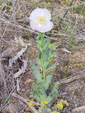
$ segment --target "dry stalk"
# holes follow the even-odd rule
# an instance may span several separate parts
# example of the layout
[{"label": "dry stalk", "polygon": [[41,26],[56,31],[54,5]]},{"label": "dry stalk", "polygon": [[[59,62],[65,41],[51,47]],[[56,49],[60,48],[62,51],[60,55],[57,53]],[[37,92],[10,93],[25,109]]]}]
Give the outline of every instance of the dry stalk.
[{"label": "dry stalk", "polygon": [[7,93],[7,88],[5,76],[5,74],[1,61],[2,63],[2,57],[0,53],[0,78],[1,80],[0,81],[3,81],[4,83],[4,87],[5,95],[7,95],[7,94],[6,91]]},{"label": "dry stalk", "polygon": [[59,82],[62,84],[67,84],[72,82],[76,80],[78,80],[84,78],[85,78],[85,76],[80,74],[79,75],[72,77],[66,80],[64,79]]},{"label": "dry stalk", "polygon": [[78,112],[78,113],[83,110],[85,111],[85,106],[79,106],[81,107],[77,107],[72,110],[74,112],[72,113],[77,112]]},{"label": "dry stalk", "polygon": [[17,98],[20,99],[25,102],[34,113],[40,113],[32,106],[30,106],[27,100],[28,99],[25,99],[19,95],[15,93],[13,93],[12,96]]}]

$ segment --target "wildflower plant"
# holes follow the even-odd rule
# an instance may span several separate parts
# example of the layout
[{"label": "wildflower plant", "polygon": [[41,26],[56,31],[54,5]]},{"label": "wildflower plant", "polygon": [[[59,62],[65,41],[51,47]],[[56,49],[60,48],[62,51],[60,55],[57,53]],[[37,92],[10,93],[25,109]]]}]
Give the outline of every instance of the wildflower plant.
[{"label": "wildflower plant", "polygon": [[[56,54],[52,54],[51,50],[53,50],[51,49],[55,50],[55,43],[51,44],[49,44],[49,40],[48,38],[44,38],[44,36],[42,33],[41,35],[37,37],[37,46],[39,49],[39,54],[37,60],[39,68],[39,69],[35,66],[36,65],[32,63],[32,61],[30,62],[32,70],[36,80],[36,83],[33,84],[33,98],[37,101],[41,103],[42,100],[48,102],[46,103],[51,104],[53,99],[54,98],[58,96],[58,88],[59,82],[56,82],[52,85],[54,86],[50,86],[52,81],[53,76],[53,72],[56,67],[57,67],[58,63],[57,63],[53,65],[51,65],[51,62],[54,57],[56,57]],[[47,91],[49,88],[50,87],[52,87],[51,91],[49,92]]]},{"label": "wildflower plant", "polygon": [[58,95],[58,90],[59,82],[56,82],[52,83],[53,76],[53,72],[58,65],[58,62],[53,65],[51,65],[51,63],[54,57],[56,57],[56,54],[51,52],[53,51],[51,50],[55,50],[55,43],[50,44],[49,38],[44,38],[44,32],[50,31],[52,29],[53,23],[49,20],[51,20],[51,16],[50,12],[46,9],[42,9],[40,8],[36,9],[31,13],[30,18],[31,22],[30,20],[30,25],[33,30],[36,30],[42,33],[37,36],[37,41],[36,39],[37,46],[39,50],[39,54],[37,59],[38,69],[37,67],[32,61],[30,62],[31,66],[31,68],[33,71],[33,73],[35,77],[35,83],[33,83],[33,87],[31,96],[30,97],[34,98],[34,99],[42,104],[44,105],[42,106],[51,106],[53,102],[53,99],[57,97]]},{"label": "wildflower plant", "polygon": [[62,99],[57,102],[57,105],[54,106],[54,109],[59,113],[61,113],[59,112],[63,109],[64,105],[69,106],[69,103],[65,100]]}]

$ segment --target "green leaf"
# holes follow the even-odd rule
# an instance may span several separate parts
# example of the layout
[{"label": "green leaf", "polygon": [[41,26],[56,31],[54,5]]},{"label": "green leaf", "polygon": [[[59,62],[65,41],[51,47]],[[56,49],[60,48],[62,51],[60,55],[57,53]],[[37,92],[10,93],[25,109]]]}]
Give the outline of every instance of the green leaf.
[{"label": "green leaf", "polygon": [[58,87],[60,83],[59,82],[55,82],[53,88],[51,92],[51,94],[56,92],[58,89]]},{"label": "green leaf", "polygon": [[40,94],[40,99],[42,102],[42,100],[46,101],[46,99],[47,95],[42,94],[41,96]]},{"label": "green leaf", "polygon": [[51,44],[47,47],[49,48],[53,48],[51,49],[56,50],[55,45],[57,44],[55,43]]},{"label": "green leaf", "polygon": [[43,86],[42,87],[42,83],[35,82],[37,83],[33,84],[34,88],[33,86],[33,96],[35,99],[36,100],[39,102],[41,102],[41,100],[45,100],[47,96],[47,95]]},{"label": "green leaf", "polygon": [[41,59],[41,57],[42,53],[40,51],[39,55],[39,59]]},{"label": "green leaf", "polygon": [[42,55],[42,60],[46,61],[46,57]]},{"label": "green leaf", "polygon": [[46,98],[46,102],[50,103],[53,99],[54,98],[50,95]]},{"label": "green leaf", "polygon": [[51,72],[50,74],[46,75],[46,76],[43,81],[43,85],[46,91],[48,89],[50,84],[52,80],[53,75],[52,74]]},{"label": "green leaf", "polygon": [[37,59],[40,70],[42,71],[42,62],[39,58]]},{"label": "green leaf", "polygon": [[35,65],[35,64],[32,63],[32,61],[29,63],[31,64],[31,68],[33,71],[33,73],[35,77],[35,79],[39,81],[39,82],[43,82],[42,81],[41,75],[39,71]]},{"label": "green leaf", "polygon": [[37,82],[33,84],[33,97],[36,101],[41,102],[40,97],[43,93],[40,92],[39,82],[38,84]]},{"label": "green leaf", "polygon": [[52,49],[48,48],[45,53],[46,60],[47,59],[51,56],[51,50]]},{"label": "green leaf", "polygon": [[41,83],[39,86],[40,87],[40,91],[45,95],[46,95],[46,93],[44,88]]},{"label": "green leaf", "polygon": [[49,40],[47,39],[46,38],[44,45],[43,46],[43,50],[46,50],[49,44]]},{"label": "green leaf", "polygon": [[59,65],[58,61],[57,63],[53,65],[48,67],[46,71],[49,71],[50,69],[54,69]]},{"label": "green leaf", "polygon": [[55,54],[50,54],[50,57],[49,55],[48,60],[52,59],[51,60],[55,57],[56,57],[56,54],[54,53]]},{"label": "green leaf", "polygon": [[47,68],[50,64],[51,62],[51,58],[49,61],[45,61],[44,66],[46,70]]},{"label": "green leaf", "polygon": [[55,82],[52,90],[51,91],[50,95],[54,98],[56,98],[58,95],[58,90],[59,82]]},{"label": "green leaf", "polygon": [[41,100],[39,96],[40,95],[35,94],[33,97],[36,101],[41,102]]}]

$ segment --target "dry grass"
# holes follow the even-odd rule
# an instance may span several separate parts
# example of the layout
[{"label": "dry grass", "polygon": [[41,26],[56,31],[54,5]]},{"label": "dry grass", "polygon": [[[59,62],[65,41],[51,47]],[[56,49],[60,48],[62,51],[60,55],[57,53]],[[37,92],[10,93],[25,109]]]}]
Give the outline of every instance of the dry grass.
[{"label": "dry grass", "polygon": [[[59,63],[59,65],[54,74],[54,80],[58,80],[61,81],[67,79],[67,82],[69,78],[76,77],[80,75],[79,79],[78,79],[74,81],[74,80],[70,83],[64,83],[68,85],[67,86],[65,85],[60,87],[61,94],[59,98],[64,98],[68,101],[70,106],[69,107],[65,107],[62,113],[71,113],[73,108],[82,106],[84,105],[83,98],[85,98],[84,93],[84,79],[80,79],[83,75],[84,77],[85,69],[85,30],[84,26],[85,22],[84,17],[85,19],[85,3],[84,1],[76,0],[78,2],[73,1],[72,5],[70,7],[67,3],[66,0],[58,0],[60,1],[54,0],[4,0],[0,0],[0,105],[1,103],[0,110],[4,113],[32,113],[32,111],[27,106],[27,105],[20,100],[18,100],[15,98],[11,98],[12,93],[17,91],[16,90],[17,86],[16,82],[17,80],[13,78],[13,74],[18,71],[19,71],[20,66],[18,60],[14,64],[11,69],[9,66],[9,59],[10,59],[16,55],[22,48],[21,44],[15,42],[15,37],[19,38],[21,35],[23,39],[26,39],[24,43],[29,43],[33,46],[27,48],[26,52],[22,55],[21,61],[26,59],[27,57],[27,67],[25,73],[22,73],[19,79],[20,83],[19,85],[20,87],[19,95],[23,96],[23,98],[29,98],[29,93],[28,88],[30,91],[32,84],[32,82],[26,83],[25,85],[25,81],[30,79],[34,80],[34,76],[32,74],[30,67],[29,61],[32,60],[36,63],[36,58],[38,54],[38,50],[35,41],[35,37],[37,36],[38,32],[34,31],[31,30],[29,24],[29,18],[28,18],[33,9],[37,8],[38,7],[42,8],[46,8],[50,10],[52,15],[52,20],[55,26],[54,27],[51,32],[45,33],[45,37],[49,36],[51,43],[56,41],[56,51],[55,51],[58,57],[54,61],[54,63],[57,59]],[[64,48],[69,51],[71,52],[63,51],[63,47]],[[84,113],[84,111],[79,111],[79,113]],[[82,8],[78,7],[82,5]],[[73,8],[77,6],[77,9]],[[78,96],[79,92],[81,96]],[[74,91],[77,93],[72,93]],[[82,100],[80,103],[78,101]],[[75,86],[77,85],[78,87]]]}]

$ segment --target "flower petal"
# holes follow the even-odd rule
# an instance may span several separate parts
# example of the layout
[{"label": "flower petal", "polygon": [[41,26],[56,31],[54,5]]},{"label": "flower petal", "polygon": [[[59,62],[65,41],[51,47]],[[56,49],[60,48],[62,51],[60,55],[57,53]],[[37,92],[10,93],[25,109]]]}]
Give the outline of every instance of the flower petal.
[{"label": "flower petal", "polygon": [[43,24],[38,24],[37,22],[33,21],[30,22],[30,27],[34,30],[36,30],[40,32],[47,32],[51,30],[53,25],[54,24],[50,21],[47,21]]},{"label": "flower petal", "polygon": [[38,8],[34,10],[33,10],[29,18],[30,20],[34,20],[38,18],[39,16],[43,16],[47,19],[45,20],[51,20],[51,14],[50,13],[47,9]]},{"label": "flower petal", "polygon": [[42,8],[38,8],[34,10],[33,10],[29,18],[30,20],[34,20],[38,18],[38,17],[43,15],[43,11]]},{"label": "flower petal", "polygon": [[43,9],[43,16],[44,16],[46,20],[51,20],[51,14],[47,9]]},{"label": "flower petal", "polygon": [[33,30],[37,30],[38,23],[34,21],[30,21],[30,26]]},{"label": "flower petal", "polygon": [[40,28],[39,31],[42,32],[47,32],[51,30],[53,25],[54,24],[50,21],[45,22]]}]

